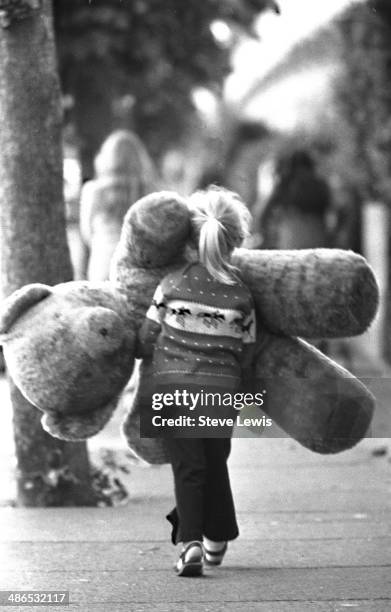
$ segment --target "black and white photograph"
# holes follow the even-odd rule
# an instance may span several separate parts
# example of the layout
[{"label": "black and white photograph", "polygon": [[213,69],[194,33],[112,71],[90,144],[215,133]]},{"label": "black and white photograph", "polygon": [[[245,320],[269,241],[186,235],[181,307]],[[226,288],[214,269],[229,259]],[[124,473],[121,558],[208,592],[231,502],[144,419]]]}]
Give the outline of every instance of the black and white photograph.
[{"label": "black and white photograph", "polygon": [[57,608],[83,612],[390,612],[391,598],[391,0],[0,0],[0,608],[22,611]]}]

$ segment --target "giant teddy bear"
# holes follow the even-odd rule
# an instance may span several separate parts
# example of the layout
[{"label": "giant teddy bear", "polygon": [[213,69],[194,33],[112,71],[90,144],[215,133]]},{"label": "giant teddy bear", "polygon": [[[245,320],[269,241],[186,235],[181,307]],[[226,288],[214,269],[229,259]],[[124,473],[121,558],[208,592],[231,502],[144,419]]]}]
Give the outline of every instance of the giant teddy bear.
[{"label": "giant teddy bear", "polygon": [[[112,262],[111,280],[100,283],[74,281],[52,287],[38,284],[27,285],[4,300],[0,312],[0,338],[9,372],[15,383],[31,404],[41,410],[43,427],[52,435],[69,440],[85,439],[99,432],[110,418],[132,373],[137,349],[137,331],[144,317],[156,286],[165,274],[184,263],[186,246],[191,234],[190,214],[186,200],[175,193],[162,191],[143,197],[131,207],[125,217],[120,240]],[[254,296],[260,333],[254,364],[253,382],[255,390],[267,387],[268,399],[264,408],[272,419],[292,437],[311,450],[322,453],[334,453],[350,448],[364,436],[369,426],[374,408],[374,398],[364,385],[351,374],[302,339],[309,338],[350,336],[360,334],[369,326],[377,310],[378,292],[375,278],[364,258],[354,253],[338,250],[269,251],[238,249],[234,254],[234,261]],[[121,402],[128,402],[128,412],[123,429],[131,446],[148,461],[160,463],[167,460],[162,440],[137,440],[138,406],[141,397],[150,390],[150,363],[141,365],[139,388],[135,400],[132,394],[123,394]]]}]

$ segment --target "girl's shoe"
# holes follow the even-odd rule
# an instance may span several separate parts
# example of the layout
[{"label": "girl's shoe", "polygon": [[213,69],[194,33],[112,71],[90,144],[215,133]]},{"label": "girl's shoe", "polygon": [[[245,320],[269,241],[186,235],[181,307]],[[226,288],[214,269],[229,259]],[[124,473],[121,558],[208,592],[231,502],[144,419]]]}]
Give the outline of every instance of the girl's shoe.
[{"label": "girl's shoe", "polygon": [[227,550],[227,542],[224,542],[220,549],[214,550],[210,550],[205,544],[203,545],[205,561],[207,565],[219,566],[222,562],[225,554]]},{"label": "girl's shoe", "polygon": [[177,575],[186,577],[199,576],[203,574],[203,549],[201,541],[191,541],[183,549],[177,562],[175,568]]}]

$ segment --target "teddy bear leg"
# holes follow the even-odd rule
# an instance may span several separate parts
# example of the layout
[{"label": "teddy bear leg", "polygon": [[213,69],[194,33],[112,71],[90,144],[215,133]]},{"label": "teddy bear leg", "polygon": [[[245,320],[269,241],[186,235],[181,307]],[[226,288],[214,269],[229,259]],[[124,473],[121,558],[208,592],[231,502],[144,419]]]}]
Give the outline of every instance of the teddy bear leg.
[{"label": "teddy bear leg", "polygon": [[368,430],[374,410],[375,400],[367,388],[349,372],[324,355],[315,348],[302,340],[267,334],[267,339],[257,357],[255,380],[255,391],[265,391],[265,403],[262,408],[274,422],[299,443],[313,451],[321,453],[336,453],[351,448],[365,436]]},{"label": "teddy bear leg", "polygon": [[132,388],[127,388],[121,396],[119,404],[119,410],[126,412],[126,416],[122,425],[122,432],[129,448],[136,457],[151,464],[160,464],[169,463],[169,455],[163,438],[156,437],[154,438],[141,437],[140,430],[140,417],[144,407],[149,408],[152,400],[151,387],[151,381],[152,371],[150,362],[145,361],[141,363],[139,370],[139,386],[136,394]]}]

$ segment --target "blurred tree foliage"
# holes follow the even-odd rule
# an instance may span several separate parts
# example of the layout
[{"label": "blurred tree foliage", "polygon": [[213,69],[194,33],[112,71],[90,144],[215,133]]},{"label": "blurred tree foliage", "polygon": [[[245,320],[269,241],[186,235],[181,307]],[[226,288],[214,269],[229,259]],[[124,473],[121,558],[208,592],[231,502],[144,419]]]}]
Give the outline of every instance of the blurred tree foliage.
[{"label": "blurred tree foliage", "polygon": [[350,157],[349,163],[354,179],[363,199],[379,199],[390,203],[391,186],[391,3],[387,0],[374,0],[367,3],[352,5],[337,23],[341,39],[343,63],[343,72],[337,91],[337,101],[343,117],[349,129],[347,136],[351,141],[349,148]]},{"label": "blurred tree foliage", "polygon": [[[193,111],[191,92],[195,86],[206,86],[218,91],[229,70],[230,44],[240,29],[252,36],[255,17],[268,8],[279,11],[273,0],[53,0],[60,73],[63,90],[72,102],[68,116],[74,123],[79,140],[84,167],[90,172],[93,154],[107,133],[114,127],[133,127],[141,136],[153,155],[158,157],[166,146],[183,136],[189,117]],[[231,29],[232,39],[220,40],[213,33],[211,26],[216,21],[225,23]]]}]

